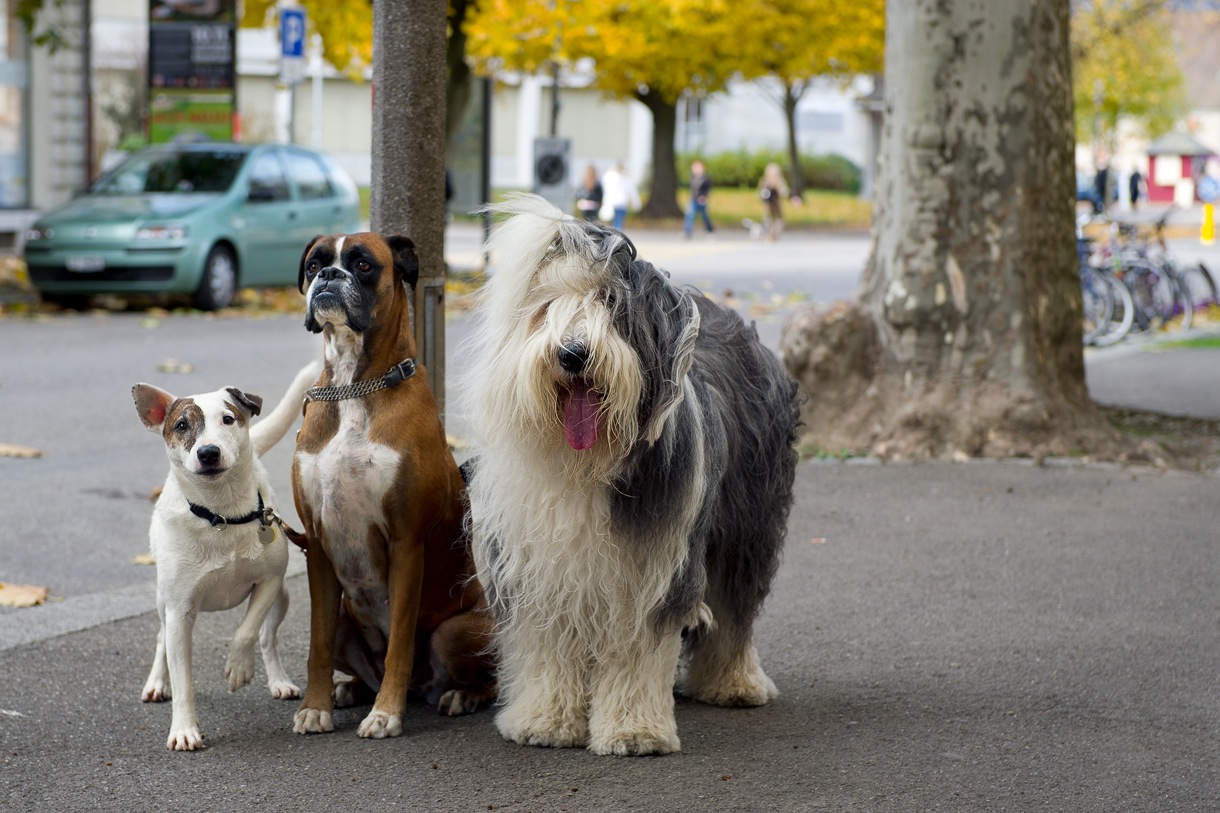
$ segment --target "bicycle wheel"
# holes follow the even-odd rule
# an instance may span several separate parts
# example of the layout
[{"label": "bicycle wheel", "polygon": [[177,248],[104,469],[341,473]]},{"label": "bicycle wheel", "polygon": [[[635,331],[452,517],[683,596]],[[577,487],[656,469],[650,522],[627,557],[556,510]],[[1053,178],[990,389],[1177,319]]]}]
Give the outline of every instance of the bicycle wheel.
[{"label": "bicycle wheel", "polygon": [[1083,340],[1086,345],[1090,345],[1108,329],[1111,317],[1114,299],[1110,287],[1095,269],[1086,264],[1081,264],[1080,271],[1083,311]]},{"label": "bicycle wheel", "polygon": [[1200,262],[1179,271],[1179,280],[1189,296],[1193,310],[1206,309],[1214,305],[1220,304],[1220,298],[1218,298],[1216,284],[1210,272],[1204,264]]},{"label": "bicycle wheel", "polygon": [[1129,290],[1114,274],[1106,270],[1095,269],[1097,276],[1104,281],[1110,292],[1112,303],[1110,318],[1105,330],[1093,340],[1093,345],[1099,347],[1112,345],[1126,337],[1132,328],[1135,316],[1135,307]]},{"label": "bicycle wheel", "polygon": [[1141,263],[1129,263],[1122,266],[1122,279],[1129,291],[1134,303],[1134,319],[1133,330],[1144,331],[1161,329],[1174,315],[1178,298],[1175,286],[1168,275],[1150,265]]}]

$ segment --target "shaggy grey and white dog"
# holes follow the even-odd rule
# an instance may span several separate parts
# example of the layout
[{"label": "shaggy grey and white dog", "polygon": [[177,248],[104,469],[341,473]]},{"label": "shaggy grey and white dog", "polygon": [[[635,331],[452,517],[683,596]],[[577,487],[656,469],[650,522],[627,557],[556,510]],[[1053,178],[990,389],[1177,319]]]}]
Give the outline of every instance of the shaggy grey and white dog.
[{"label": "shaggy grey and white dog", "polygon": [[681,691],[701,701],[726,706],[764,705],[777,691],[761,668],[752,639],[752,627],[776,570],[786,529],[796,457],[792,446],[799,408],[796,384],[736,313],[671,283],[666,274],[636,256],[634,245],[619,232],[567,216],[535,196],[519,196],[491,211],[509,217],[496,228],[490,248],[496,270],[487,284],[473,342],[473,368],[464,384],[479,455],[470,484],[472,538],[478,572],[497,620],[501,703],[496,723],[503,736],[520,744],[585,747],[598,754],[659,754],[679,750],[672,689],[685,646]]}]

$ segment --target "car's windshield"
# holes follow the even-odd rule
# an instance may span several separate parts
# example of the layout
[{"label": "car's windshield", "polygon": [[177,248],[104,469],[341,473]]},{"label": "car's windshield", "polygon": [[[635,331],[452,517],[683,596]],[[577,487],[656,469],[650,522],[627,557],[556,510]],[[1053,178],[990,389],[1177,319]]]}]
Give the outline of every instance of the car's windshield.
[{"label": "car's windshield", "polygon": [[92,191],[98,194],[122,195],[146,193],[213,193],[226,191],[232,183],[246,157],[245,153],[229,151],[192,151],[180,153],[162,152],[133,156],[97,183]]}]

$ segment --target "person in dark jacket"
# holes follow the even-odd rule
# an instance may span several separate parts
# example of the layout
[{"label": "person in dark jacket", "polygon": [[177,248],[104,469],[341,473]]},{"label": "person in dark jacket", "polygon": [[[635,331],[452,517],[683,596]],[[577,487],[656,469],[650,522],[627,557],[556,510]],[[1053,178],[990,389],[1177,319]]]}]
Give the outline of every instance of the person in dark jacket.
[{"label": "person in dark jacket", "polygon": [[684,232],[686,239],[691,237],[696,216],[701,217],[708,233],[711,234],[714,230],[708,211],[708,204],[712,183],[706,172],[704,164],[698,160],[694,160],[691,165],[690,200],[687,207],[684,224]]}]

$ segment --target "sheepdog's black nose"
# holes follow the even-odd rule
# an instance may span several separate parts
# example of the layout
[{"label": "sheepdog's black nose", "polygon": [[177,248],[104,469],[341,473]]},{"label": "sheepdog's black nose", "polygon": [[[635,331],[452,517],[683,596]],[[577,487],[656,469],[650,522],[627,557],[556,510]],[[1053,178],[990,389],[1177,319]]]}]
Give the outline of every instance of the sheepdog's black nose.
[{"label": "sheepdog's black nose", "polygon": [[566,371],[573,374],[578,374],[582,372],[587,364],[589,357],[588,349],[580,344],[573,343],[559,347],[558,360],[561,367]]},{"label": "sheepdog's black nose", "polygon": [[221,450],[217,445],[209,444],[199,448],[197,452],[197,457],[200,463],[210,466],[215,465],[220,462],[221,454]]}]

